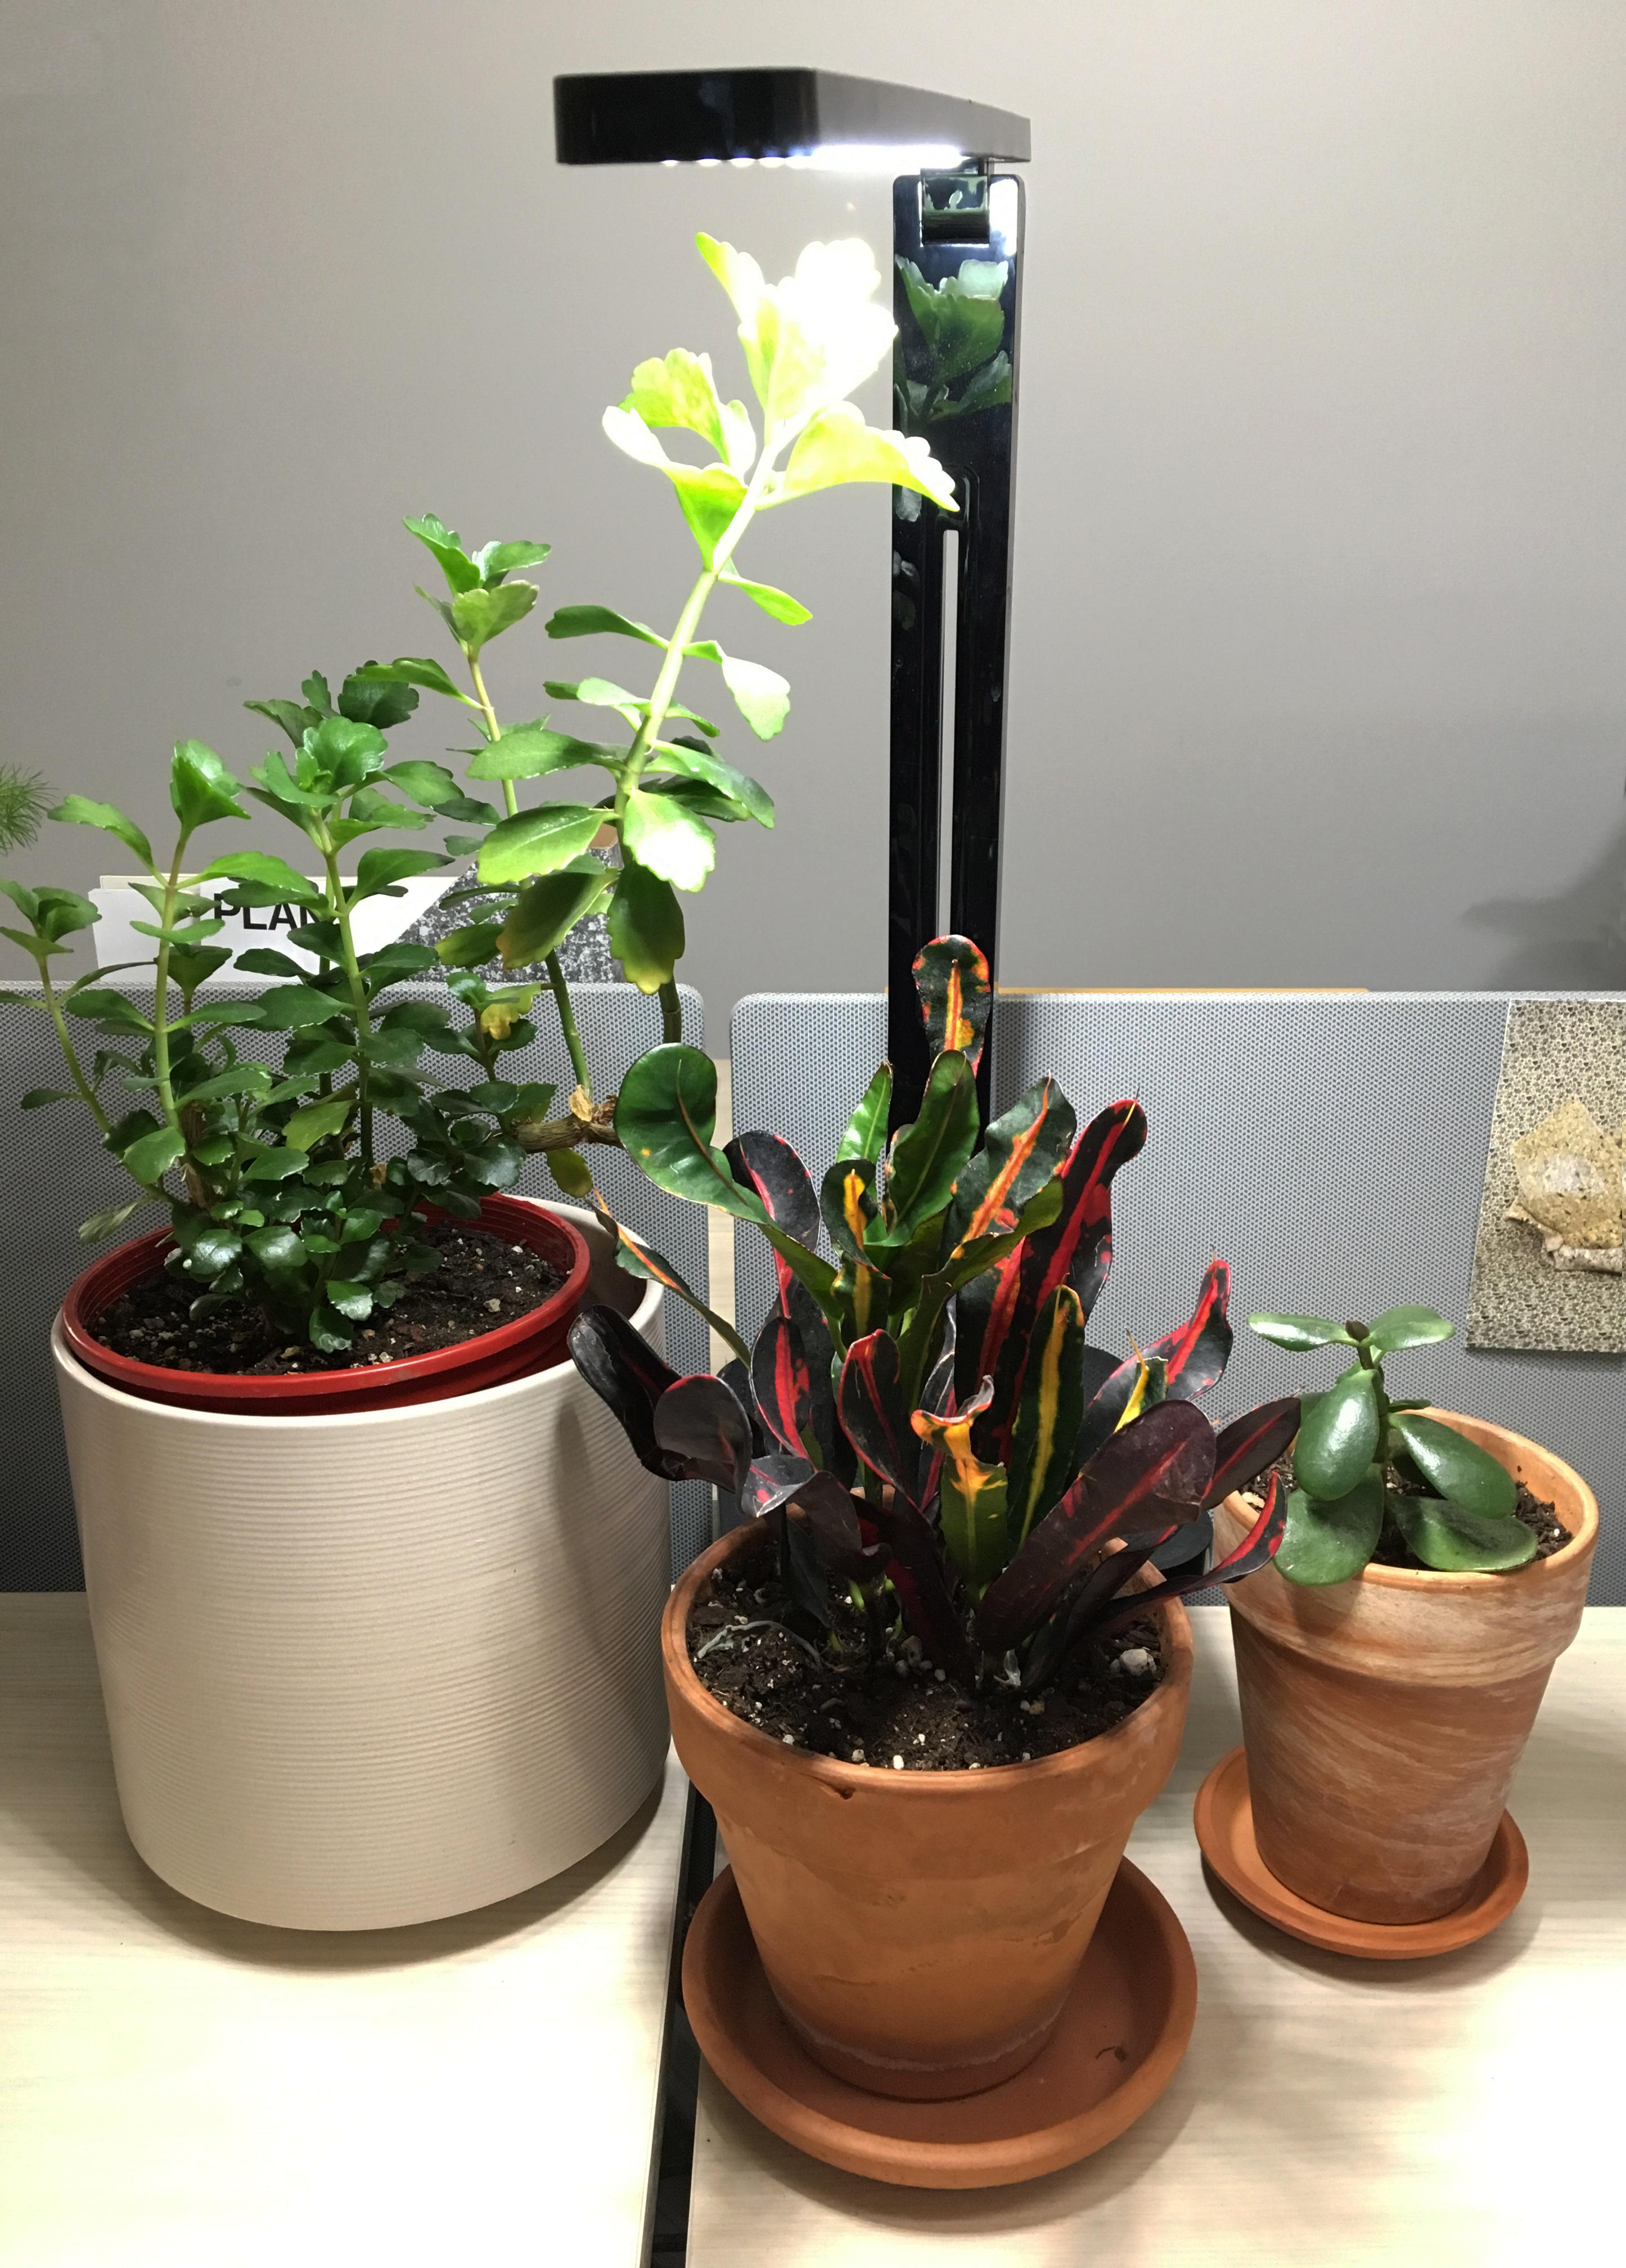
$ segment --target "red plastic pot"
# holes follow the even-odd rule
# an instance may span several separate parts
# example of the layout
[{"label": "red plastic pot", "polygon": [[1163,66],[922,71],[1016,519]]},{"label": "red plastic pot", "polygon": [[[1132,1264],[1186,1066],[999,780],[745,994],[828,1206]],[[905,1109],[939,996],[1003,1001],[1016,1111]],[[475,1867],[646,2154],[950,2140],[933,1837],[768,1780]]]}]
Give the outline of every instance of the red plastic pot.
[{"label": "red plastic pot", "polygon": [[564,1219],[532,1201],[504,1195],[486,1198],[480,1223],[511,1243],[523,1243],[564,1273],[563,1285],[538,1307],[488,1334],[444,1349],[383,1364],[278,1376],[241,1376],[171,1369],[128,1358],[102,1344],[93,1335],[94,1323],[130,1285],[158,1271],[169,1232],[157,1230],[117,1248],[85,1272],[66,1294],[63,1312],[63,1332],[74,1356],[97,1376],[139,1398],[199,1410],[240,1415],[344,1415],[456,1396],[552,1366],[566,1358],[566,1336],[587,1287],[591,1256],[585,1238]]}]

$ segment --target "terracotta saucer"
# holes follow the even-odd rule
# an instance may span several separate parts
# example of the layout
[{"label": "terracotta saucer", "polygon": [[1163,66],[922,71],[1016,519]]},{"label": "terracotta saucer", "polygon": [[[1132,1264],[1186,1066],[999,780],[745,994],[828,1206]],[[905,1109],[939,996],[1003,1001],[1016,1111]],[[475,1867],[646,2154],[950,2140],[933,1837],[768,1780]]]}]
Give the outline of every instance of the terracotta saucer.
[{"label": "terracotta saucer", "polygon": [[1254,1837],[1245,1750],[1240,1745],[1221,1758],[1204,1779],[1195,1801],[1194,1825],[1203,1856],[1217,1877],[1244,1905],[1283,1932],[1321,1949],[1365,1959],[1409,1961],[1457,1950],[1489,1934],[1515,1909],[1528,1882],[1528,1858],[1526,1844],[1510,1813],[1504,1811],[1491,1848],[1466,1901],[1446,1915],[1426,1923],[1388,1925],[1343,1918],[1304,1900],[1271,1874],[1259,1855]]},{"label": "terracotta saucer", "polygon": [[782,2138],[823,2161],[885,2183],[920,2188],[972,2189],[1018,2183],[1055,2170],[1095,2152],[1128,2128],[1162,2093],[1184,2054],[1193,2025],[1197,1994],[1196,1966],[1181,1926],[1161,1894],[1131,1863],[1122,1863],[1056,2035],[1031,2066],[1004,2084],[959,2100],[912,2102],[880,2096],[835,2079],[806,2056],[778,2014],[730,1868],[719,1875],[702,1902],[688,1932],[683,1959],[683,2002],[704,2056],[718,2079],[747,2110]]}]

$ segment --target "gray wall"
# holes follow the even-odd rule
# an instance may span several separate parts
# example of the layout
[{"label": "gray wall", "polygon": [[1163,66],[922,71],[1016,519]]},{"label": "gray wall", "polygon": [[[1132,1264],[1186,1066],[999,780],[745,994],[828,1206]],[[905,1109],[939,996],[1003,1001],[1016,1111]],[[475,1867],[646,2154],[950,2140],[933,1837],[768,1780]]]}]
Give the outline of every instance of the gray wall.
[{"label": "gray wall", "polygon": [[[1626,375],[1626,18],[1616,0],[1049,0],[993,11],[959,0],[577,7],[526,0],[8,0],[0,33],[0,401],[4,405],[3,752],[160,823],[166,745],[196,733],[241,765],[264,744],[240,699],[291,688],[305,669],[434,644],[401,512],[434,506],[469,533],[551,538],[544,592],[669,620],[693,556],[661,484],[614,453],[596,425],[635,359],[682,340],[737,370],[725,305],[687,246],[704,225],[783,269],[805,239],[858,232],[885,246],[887,186],[754,171],[563,173],[552,164],[548,80],[556,70],[719,61],[811,61],[975,91],[1034,115],[1004,973],[1025,983],[1490,985],[1618,983],[1626,953],[1608,942],[1626,871],[1622,407]],[[735,639],[796,681],[792,725],[759,765],[781,802],[779,833],[725,839],[721,874],[693,911],[688,975],[707,995],[714,1032],[739,991],[874,985],[883,940],[887,520],[884,492],[853,490],[779,514],[747,556],[816,609],[797,634],[740,608]],[[522,630],[493,655],[494,690],[511,717],[535,715],[562,651]],[[53,870],[83,883],[99,862],[92,837],[52,845]],[[440,717],[409,736],[432,754]]]}]

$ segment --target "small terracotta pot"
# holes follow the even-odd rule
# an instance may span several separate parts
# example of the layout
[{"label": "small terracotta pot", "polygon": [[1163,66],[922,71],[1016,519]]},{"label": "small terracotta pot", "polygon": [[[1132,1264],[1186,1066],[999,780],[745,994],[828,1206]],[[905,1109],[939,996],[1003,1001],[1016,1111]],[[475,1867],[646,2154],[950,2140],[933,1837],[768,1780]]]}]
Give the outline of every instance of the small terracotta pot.
[{"label": "small terracotta pot", "polygon": [[[1225,1588],[1233,1629],[1254,1828],[1261,1859],[1282,1883],[1321,1909],[1351,1919],[1400,1925],[1435,1919],[1461,1904],[1486,1859],[1554,1661],[1576,1636],[1599,1528],[1596,1498],[1568,1465],[1521,1437],[1475,1418],[1430,1410],[1489,1453],[1554,1508],[1573,1538],[1561,1551],[1512,1572],[1456,1574],[1371,1565],[1349,1583],[1297,1587],[1271,1566]],[[1217,1548],[1232,1549],[1255,1515],[1234,1495],[1215,1513]]]},{"label": "small terracotta pot", "polygon": [[766,1541],[759,1527],[732,1532],[692,1565],[670,1597],[662,1628],[666,1691],[678,1756],[716,1814],[763,1967],[782,2011],[809,2055],[838,2078],[886,2096],[931,2101],[968,2095],[1012,2077],[1036,2057],[1056,2028],[1137,1816],[1162,1789],[1178,1754],[1193,1671],[1189,1623],[1177,1602],[1165,1609],[1168,1665],[1161,1686],[1114,1730],[1053,1757],[974,1771],[911,1772],[852,1765],[786,1746],[735,1716],[705,1690],[688,1660],[685,1633],[691,1609],[716,1567]]},{"label": "small terracotta pot", "polygon": [[379,1365],[364,1365],[275,1376],[247,1376],[177,1370],[129,1358],[103,1344],[93,1334],[97,1320],[133,1285],[160,1271],[169,1231],[157,1229],[110,1252],[77,1279],[63,1300],[61,1326],[68,1346],[84,1366],[129,1395],[180,1408],[247,1416],[349,1414],[426,1403],[482,1389],[564,1361],[568,1332],[586,1290],[591,1264],[587,1244],[576,1227],[527,1198],[494,1195],[484,1200],[478,1226],[539,1254],[565,1277],[561,1287],[536,1307],[488,1333],[445,1348]]}]

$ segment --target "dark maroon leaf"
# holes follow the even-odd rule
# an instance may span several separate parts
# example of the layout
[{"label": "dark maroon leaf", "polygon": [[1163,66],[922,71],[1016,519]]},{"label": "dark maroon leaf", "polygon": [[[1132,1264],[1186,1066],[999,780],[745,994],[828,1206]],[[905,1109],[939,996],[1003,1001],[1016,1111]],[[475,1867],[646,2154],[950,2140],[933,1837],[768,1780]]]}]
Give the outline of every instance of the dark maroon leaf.
[{"label": "dark maroon leaf", "polygon": [[1226,1313],[1230,1287],[1230,1272],[1227,1264],[1216,1257],[1205,1273],[1197,1306],[1191,1319],[1144,1351],[1148,1356],[1163,1359],[1167,1366],[1166,1395],[1171,1400],[1196,1399],[1219,1380],[1225,1370],[1233,1340]]},{"label": "dark maroon leaf", "polygon": [[722,1366],[717,1375],[733,1394],[746,1412],[751,1426],[752,1451],[754,1457],[769,1454],[770,1442],[756,1408],[749,1374],[744,1363],[736,1357]]},{"label": "dark maroon leaf", "polygon": [[1279,1476],[1272,1474],[1261,1514],[1240,1543],[1223,1559],[1206,1570],[1199,1567],[1138,1594],[1111,1613],[1087,1633],[1093,1641],[1107,1638],[1144,1612],[1195,1590],[1241,1579],[1266,1566],[1279,1549],[1286,1522],[1286,1492],[1281,1486]]},{"label": "dark maroon leaf", "polygon": [[800,1333],[795,1323],[781,1311],[771,1314],[758,1338],[752,1356],[751,1388],[765,1425],[788,1451],[796,1455],[805,1454],[804,1431],[813,1432],[813,1410],[812,1378]]},{"label": "dark maroon leaf", "polygon": [[[793,1147],[777,1137],[762,1131],[739,1135],[727,1145],[725,1154],[736,1181],[754,1190],[774,1224],[811,1250],[816,1250],[820,1228],[819,1204],[809,1177]],[[788,1285],[795,1280],[787,1263],[776,1251],[774,1256],[782,1307],[789,1313]]]},{"label": "dark maroon leaf", "polygon": [[1013,1646],[1053,1610],[1095,1550],[1114,1535],[1136,1535],[1160,1514],[1166,1529],[1173,1515],[1160,1509],[1169,1504],[1200,1506],[1212,1477],[1215,1436],[1206,1419],[1190,1403],[1164,1402],[1115,1434],[1034,1531],[1012,1563],[990,1587],[977,1608],[977,1625],[985,1646],[997,1653]]},{"label": "dark maroon leaf", "polygon": [[741,1510],[749,1518],[764,1518],[784,1505],[817,1470],[808,1461],[799,1455],[771,1454],[754,1458],[738,1496]]},{"label": "dark maroon leaf", "polygon": [[1284,1454],[1296,1435],[1299,1422],[1299,1402],[1296,1396],[1267,1403],[1225,1427],[1217,1439],[1215,1471],[1205,1507],[1212,1510],[1230,1493],[1246,1487]]},{"label": "dark maroon leaf", "polygon": [[1086,1405],[1077,1440],[1076,1459],[1081,1469],[1115,1436],[1139,1377],[1143,1364],[1133,1356],[1116,1365],[1102,1350],[1086,1349],[1086,1356],[1099,1356],[1107,1366]]},{"label": "dark maroon leaf", "polygon": [[733,1393],[719,1378],[702,1374],[679,1379],[654,1404],[653,1427],[657,1443],[683,1465],[682,1477],[704,1480],[737,1495],[743,1484],[751,1460],[751,1427],[748,1417]]},{"label": "dark maroon leaf", "polygon": [[1106,1555],[1098,1565],[1088,1572],[1059,1609],[1036,1632],[1023,1668],[1022,1687],[1028,1693],[1038,1690],[1053,1677],[1067,1653],[1083,1637],[1089,1624],[1134,1577],[1166,1538],[1154,1535]]},{"label": "dark maroon leaf", "polygon": [[913,1504],[919,1462],[919,1444],[910,1426],[901,1385],[901,1354],[896,1342],[885,1330],[870,1333],[851,1345],[842,1365],[837,1395],[837,1409],[842,1429],[859,1458],[887,1484]]},{"label": "dark maroon leaf", "polygon": [[912,968],[931,1054],[953,1051],[965,1055],[975,1071],[980,1060],[992,1003],[992,988],[987,959],[974,941],[949,934],[931,940],[916,957]]},{"label": "dark maroon leaf", "polygon": [[666,1479],[684,1478],[680,1461],[669,1454],[657,1440],[652,1417],[657,1403],[679,1378],[627,1320],[608,1306],[594,1305],[582,1308],[571,1326],[567,1342],[576,1368],[619,1420],[641,1464]]},{"label": "dark maroon leaf", "polygon": [[785,1501],[785,1513],[793,1525],[803,1527],[811,1537],[821,1565],[842,1580],[875,1579],[882,1571],[884,1553],[865,1548],[852,1495],[828,1473],[814,1472]]},{"label": "dark maroon leaf", "polygon": [[974,1674],[972,1655],[945,1578],[937,1533],[922,1516],[904,1503],[886,1505],[865,1504],[864,1515],[878,1532],[883,1549],[890,1555],[886,1571],[898,1594],[905,1620],[935,1665],[963,1678]]}]

